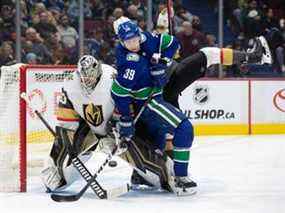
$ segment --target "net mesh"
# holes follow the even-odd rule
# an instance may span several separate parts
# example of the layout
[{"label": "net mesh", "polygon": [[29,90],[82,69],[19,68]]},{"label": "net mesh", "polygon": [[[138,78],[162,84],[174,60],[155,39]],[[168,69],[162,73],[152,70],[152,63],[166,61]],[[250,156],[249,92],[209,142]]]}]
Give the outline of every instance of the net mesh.
[{"label": "net mesh", "polygon": [[19,186],[19,169],[18,165],[19,155],[19,129],[17,125],[19,124],[19,100],[18,96],[19,90],[19,74],[18,70],[21,65],[15,65],[10,67],[4,66],[1,68],[0,87],[0,182],[0,191],[13,191],[18,190]]},{"label": "net mesh", "polygon": [[[53,66],[48,67],[46,66],[26,66],[22,64],[18,64],[10,66],[1,66],[0,89],[0,191],[9,192],[22,191],[23,185],[25,178],[22,172],[27,170],[28,174],[38,175],[49,152],[53,139],[52,135],[37,117],[34,112],[35,108],[39,111],[51,126],[54,128],[56,124],[55,114],[57,103],[61,95],[61,88],[64,81],[72,80],[72,74],[75,68],[66,66],[59,67]],[[20,129],[20,113],[24,113],[20,105],[20,83],[24,82],[26,96],[30,103],[27,107],[25,117],[26,129]],[[28,152],[21,157],[19,153],[24,142],[27,146]],[[20,131],[24,131],[27,140],[25,142],[20,139]],[[24,70],[26,77],[25,79],[20,79],[20,69]],[[27,167],[21,163],[27,157]],[[22,168],[24,166],[27,168]]]}]

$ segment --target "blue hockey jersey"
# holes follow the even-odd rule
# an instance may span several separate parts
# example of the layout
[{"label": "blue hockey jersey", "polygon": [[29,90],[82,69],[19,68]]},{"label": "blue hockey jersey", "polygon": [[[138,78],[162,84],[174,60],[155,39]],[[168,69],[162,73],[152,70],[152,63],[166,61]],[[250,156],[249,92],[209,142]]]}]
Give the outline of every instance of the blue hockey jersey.
[{"label": "blue hockey jersey", "polygon": [[116,50],[117,67],[118,73],[113,83],[111,93],[116,107],[120,114],[124,116],[130,116],[131,114],[130,106],[133,105],[139,110],[148,98],[151,93],[154,97],[162,95],[162,88],[155,87],[150,72],[150,68],[152,67],[151,60],[154,53],[161,53],[161,57],[173,58],[179,49],[180,45],[176,38],[167,34],[161,34],[155,35],[148,32],[141,32],[141,49],[137,54],[129,51],[120,44],[117,45]]}]

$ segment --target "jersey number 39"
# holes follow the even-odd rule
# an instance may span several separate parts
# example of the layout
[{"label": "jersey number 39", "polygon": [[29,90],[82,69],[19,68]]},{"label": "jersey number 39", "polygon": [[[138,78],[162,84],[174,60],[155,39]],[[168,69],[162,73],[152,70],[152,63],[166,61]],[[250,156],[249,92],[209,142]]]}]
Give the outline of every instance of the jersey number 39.
[{"label": "jersey number 39", "polygon": [[125,79],[132,80],[134,79],[135,71],[136,70],[131,69],[127,68],[129,69],[126,69],[124,75],[123,76]]}]

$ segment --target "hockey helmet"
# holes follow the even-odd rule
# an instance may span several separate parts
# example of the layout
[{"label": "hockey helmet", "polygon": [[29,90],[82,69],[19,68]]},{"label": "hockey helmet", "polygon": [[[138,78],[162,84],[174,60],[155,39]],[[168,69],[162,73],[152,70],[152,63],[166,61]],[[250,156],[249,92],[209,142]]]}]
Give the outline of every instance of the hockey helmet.
[{"label": "hockey helmet", "polygon": [[100,77],[102,73],[101,63],[94,57],[91,55],[85,55],[81,57],[78,62],[78,71],[80,78],[82,88],[89,94],[91,94],[94,89],[95,88]]},{"label": "hockey helmet", "polygon": [[139,28],[134,22],[130,21],[126,21],[118,26],[118,36],[121,41],[125,41],[135,37],[139,37],[140,35],[140,30]]}]

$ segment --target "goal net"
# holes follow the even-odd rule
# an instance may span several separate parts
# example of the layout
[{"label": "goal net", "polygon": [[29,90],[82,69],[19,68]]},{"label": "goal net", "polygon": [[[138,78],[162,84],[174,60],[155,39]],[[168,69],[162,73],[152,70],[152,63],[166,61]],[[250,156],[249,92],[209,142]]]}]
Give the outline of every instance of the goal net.
[{"label": "goal net", "polygon": [[[0,192],[22,192],[26,191],[27,185],[27,175],[33,172],[34,168],[42,167],[44,159],[48,156],[50,147],[53,140],[53,136],[42,123],[35,114],[33,110],[37,109],[54,129],[56,123],[55,114],[58,101],[61,95],[61,88],[64,81],[72,80],[72,74],[76,68],[73,66],[33,66],[21,64],[16,64],[11,66],[2,66],[0,74]],[[25,92],[27,98],[30,102],[32,106],[27,106],[26,102],[19,96]]]}]

